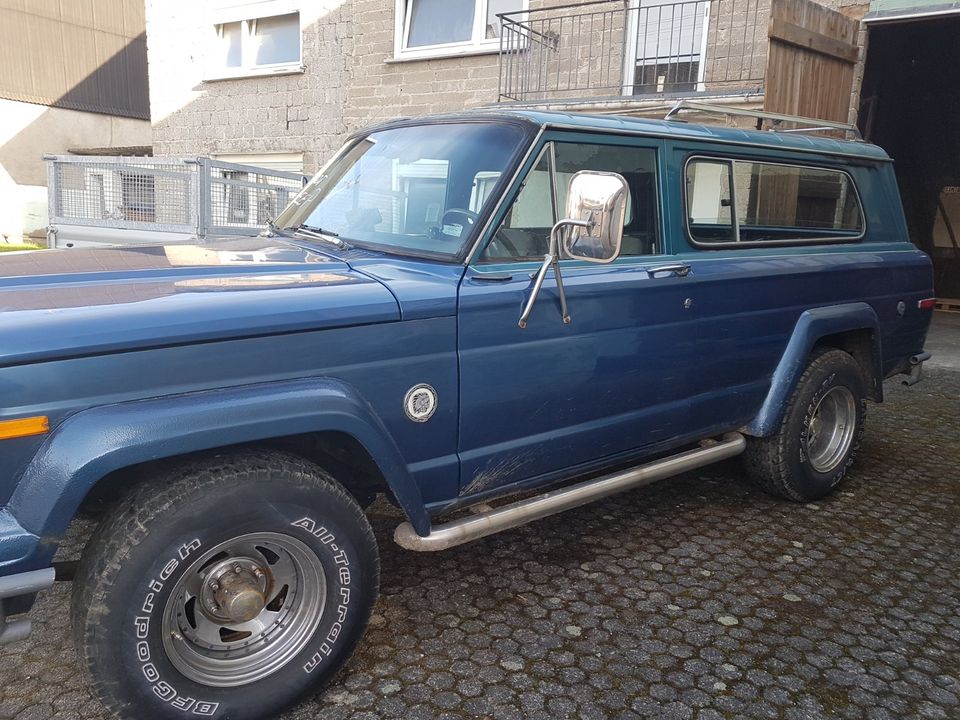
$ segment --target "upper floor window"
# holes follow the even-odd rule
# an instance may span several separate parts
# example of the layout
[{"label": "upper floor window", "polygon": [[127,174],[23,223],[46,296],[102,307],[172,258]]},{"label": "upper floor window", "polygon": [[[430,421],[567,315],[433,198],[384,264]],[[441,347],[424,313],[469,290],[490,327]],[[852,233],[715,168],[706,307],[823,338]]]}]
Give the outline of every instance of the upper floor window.
[{"label": "upper floor window", "polygon": [[703,90],[704,69],[703,60],[710,10],[710,0],[628,0],[625,34],[627,55],[634,61],[625,65],[624,95],[641,95],[668,92],[690,92]]},{"label": "upper floor window", "polygon": [[223,8],[217,11],[212,27],[207,57],[206,79],[217,79],[278,74],[302,71],[300,13],[291,10],[287,2],[250,3],[233,8]]},{"label": "upper floor window", "polygon": [[395,53],[396,59],[411,59],[475,54],[498,51],[500,46],[501,23],[497,15],[501,13],[524,11],[528,0],[396,0],[396,30]]},{"label": "upper floor window", "polygon": [[738,242],[775,242],[788,243],[855,239],[862,235],[864,227],[863,213],[852,179],[844,171],[773,163],[709,158],[695,158],[688,162],[686,170],[686,201],[688,225],[691,237],[696,243],[712,244]]},{"label": "upper floor window", "polygon": [[550,233],[554,224],[562,217],[566,204],[569,181],[575,173],[584,170],[616,172],[627,181],[629,192],[624,220],[624,233],[620,251],[623,256],[660,254],[657,212],[656,151],[652,149],[619,145],[557,142],[545,147],[523,182],[521,189],[501,225],[487,246],[481,258],[481,262],[495,262],[541,260],[548,249]]}]

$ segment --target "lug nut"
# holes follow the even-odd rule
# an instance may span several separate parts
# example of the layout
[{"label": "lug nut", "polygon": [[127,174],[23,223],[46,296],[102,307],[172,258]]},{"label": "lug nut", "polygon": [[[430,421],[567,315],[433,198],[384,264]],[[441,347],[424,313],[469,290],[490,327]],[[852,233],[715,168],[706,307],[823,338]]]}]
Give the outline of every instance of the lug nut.
[{"label": "lug nut", "polygon": [[242,568],[239,564],[235,564],[233,567],[234,572],[238,574],[242,572]]},{"label": "lug nut", "polygon": [[212,582],[210,585],[211,590],[215,592],[219,590],[219,584],[216,582]]}]

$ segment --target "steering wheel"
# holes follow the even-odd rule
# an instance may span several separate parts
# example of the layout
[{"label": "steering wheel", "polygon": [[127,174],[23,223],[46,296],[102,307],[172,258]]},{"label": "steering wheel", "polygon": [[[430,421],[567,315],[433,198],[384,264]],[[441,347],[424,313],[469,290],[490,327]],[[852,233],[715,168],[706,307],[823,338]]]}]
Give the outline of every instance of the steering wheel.
[{"label": "steering wheel", "polygon": [[[503,259],[510,258],[516,259],[522,256],[513,242],[503,233],[502,228],[494,234],[489,243],[485,255],[491,258]],[[497,246],[505,250],[507,252],[498,252]]]},{"label": "steering wheel", "polygon": [[[442,230],[448,223],[448,217],[453,216],[454,220],[451,224],[456,224],[456,217],[462,218],[461,227],[470,228],[474,225],[478,217],[477,213],[461,208],[450,208],[445,211],[440,220],[438,232],[438,236],[453,239],[455,237],[446,233]],[[464,235],[461,229],[461,233],[456,236],[456,240],[460,238]]]}]

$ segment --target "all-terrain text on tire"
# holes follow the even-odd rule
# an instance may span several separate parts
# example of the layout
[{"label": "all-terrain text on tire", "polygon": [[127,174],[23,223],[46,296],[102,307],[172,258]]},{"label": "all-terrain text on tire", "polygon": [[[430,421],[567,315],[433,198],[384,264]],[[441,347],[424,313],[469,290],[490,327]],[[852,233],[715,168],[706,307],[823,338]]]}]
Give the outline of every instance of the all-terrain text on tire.
[{"label": "all-terrain text on tire", "polygon": [[251,451],[207,458],[175,467],[140,486],[115,508],[86,547],[78,573],[72,609],[77,645],[93,676],[93,684],[105,704],[123,717],[182,718],[186,715],[249,720],[268,716],[328,681],[346,661],[365,628],[378,590],[378,551],[368,522],[353,498],[323,470],[301,459],[280,453]]}]

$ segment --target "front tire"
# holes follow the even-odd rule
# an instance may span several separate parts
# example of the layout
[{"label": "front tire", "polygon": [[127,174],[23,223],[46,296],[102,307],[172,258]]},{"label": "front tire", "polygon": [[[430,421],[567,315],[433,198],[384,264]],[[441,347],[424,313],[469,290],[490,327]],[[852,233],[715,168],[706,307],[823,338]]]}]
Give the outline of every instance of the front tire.
[{"label": "front tire", "polygon": [[831,348],[817,348],[814,352],[791,397],[776,433],[766,438],[749,438],[743,458],[748,475],[755,484],[768,493],[798,502],[814,501],[831,493],[844,476],[856,457],[864,429],[866,406],[864,381],[859,364],[846,352]]},{"label": "front tire", "polygon": [[102,702],[121,717],[166,719],[193,716],[251,720],[272,715],[328,681],[348,659],[367,624],[378,591],[379,561],[373,531],[355,500],[322,469],[296,456],[266,451],[249,451],[207,458],[180,466],[139,486],[103,521],[84,551],[75,585],[72,611],[77,643]]}]

